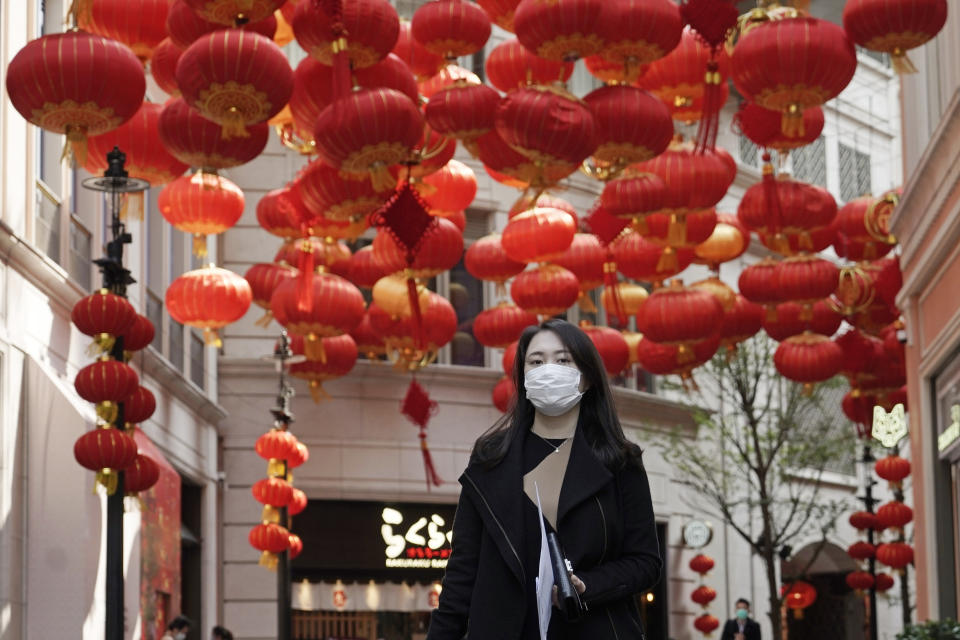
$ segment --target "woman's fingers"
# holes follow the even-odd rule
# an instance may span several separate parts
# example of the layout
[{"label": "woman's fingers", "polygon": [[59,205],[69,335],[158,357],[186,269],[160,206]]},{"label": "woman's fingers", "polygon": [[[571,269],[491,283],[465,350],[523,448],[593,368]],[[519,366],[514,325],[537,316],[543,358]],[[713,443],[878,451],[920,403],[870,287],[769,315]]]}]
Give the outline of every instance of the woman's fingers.
[{"label": "woman's fingers", "polygon": [[552,588],[552,602],[554,607],[560,608],[558,596],[558,589],[555,584]]},{"label": "woman's fingers", "polygon": [[578,594],[584,593],[585,589],[585,584],[575,575],[571,573],[571,580]]}]

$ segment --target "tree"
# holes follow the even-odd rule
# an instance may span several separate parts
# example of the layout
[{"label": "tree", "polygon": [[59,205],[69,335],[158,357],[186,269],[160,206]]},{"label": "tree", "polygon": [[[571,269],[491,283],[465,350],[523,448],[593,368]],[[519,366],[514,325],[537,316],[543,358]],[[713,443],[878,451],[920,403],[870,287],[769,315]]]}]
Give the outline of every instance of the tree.
[{"label": "tree", "polygon": [[[700,506],[728,524],[764,562],[773,638],[781,638],[781,598],[776,569],[781,553],[788,555],[793,542],[808,538],[813,531],[820,541],[802,574],[806,573],[824,545],[839,515],[850,507],[846,501],[825,499],[820,482],[824,471],[851,465],[856,448],[853,433],[837,411],[840,397],[837,384],[828,382],[811,389],[782,378],[773,366],[772,356],[777,344],[761,334],[740,345],[736,353],[717,355],[696,373],[694,395],[698,402],[696,443],[676,433],[662,442],[665,458],[674,465],[677,481],[691,490]],[[759,535],[751,535],[751,522],[762,525]]]}]

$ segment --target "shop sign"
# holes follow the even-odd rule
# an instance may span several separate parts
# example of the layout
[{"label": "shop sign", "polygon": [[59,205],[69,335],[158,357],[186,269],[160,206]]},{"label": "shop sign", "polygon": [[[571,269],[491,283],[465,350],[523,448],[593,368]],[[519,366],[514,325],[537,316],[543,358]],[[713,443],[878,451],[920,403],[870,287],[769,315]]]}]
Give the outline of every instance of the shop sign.
[{"label": "shop sign", "polygon": [[960,438],[960,405],[955,404],[950,407],[951,419],[951,423],[938,437],[938,451],[942,452]]},{"label": "shop sign", "polygon": [[888,412],[879,406],[875,406],[872,425],[872,436],[887,448],[894,448],[908,433],[904,404],[898,403]]},{"label": "shop sign", "polygon": [[436,513],[415,513],[390,507],[384,507],[381,514],[382,522],[380,529],[381,536],[386,546],[384,552],[386,568],[419,569],[442,569],[446,567],[451,550],[452,530],[442,516]]}]

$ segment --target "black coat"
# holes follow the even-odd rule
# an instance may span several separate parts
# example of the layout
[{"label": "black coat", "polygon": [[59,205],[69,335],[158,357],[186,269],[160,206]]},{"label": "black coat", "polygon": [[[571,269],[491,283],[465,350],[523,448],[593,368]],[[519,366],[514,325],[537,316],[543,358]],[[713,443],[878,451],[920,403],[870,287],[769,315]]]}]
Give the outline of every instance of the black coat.
[{"label": "black coat", "polygon": [[[744,630],[745,640],[761,640],[761,632],[759,623],[754,620],[748,618],[745,625]],[[734,619],[729,619],[725,625],[720,640],[734,640],[735,635],[739,630],[738,620]]]},{"label": "black coat", "polygon": [[[634,594],[653,587],[658,582],[661,563],[648,481],[644,470],[631,466],[613,473],[599,461],[578,427],[558,502],[557,528],[567,556],[586,588],[582,598],[589,610],[583,619],[571,625],[570,637],[585,640],[641,640],[644,636]],[[460,640],[466,634],[473,640],[518,640],[526,613],[525,589],[533,589],[535,576],[524,575],[523,560],[524,554],[522,464],[523,438],[516,438],[502,462],[488,471],[472,462],[461,477],[462,490],[453,526],[452,548],[437,609],[432,614],[427,640]],[[528,544],[540,544],[539,536]]]}]

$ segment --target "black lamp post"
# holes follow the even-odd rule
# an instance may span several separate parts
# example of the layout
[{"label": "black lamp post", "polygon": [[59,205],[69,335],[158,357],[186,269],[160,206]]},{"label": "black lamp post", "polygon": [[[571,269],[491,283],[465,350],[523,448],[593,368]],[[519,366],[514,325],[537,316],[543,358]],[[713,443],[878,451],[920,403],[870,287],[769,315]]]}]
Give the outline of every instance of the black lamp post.
[{"label": "black lamp post", "polygon": [[[94,261],[102,273],[104,287],[114,294],[126,297],[126,287],[135,282],[129,270],[123,266],[123,246],[133,241],[120,218],[123,194],[141,192],[150,187],[147,181],[129,177],[124,167],[126,156],[117,146],[107,154],[108,167],[103,176],[92,177],[83,181],[84,188],[109,194],[108,206],[111,218],[111,240],[106,244],[107,256]],[[116,490],[107,500],[106,555],[106,572],[105,587],[106,595],[105,640],[123,640],[124,628],[123,528],[124,475],[122,471],[117,473],[118,480]],[[123,361],[124,341],[122,336],[117,336],[110,356],[119,361]],[[124,406],[119,402],[116,423],[120,429],[124,424]]]},{"label": "black lamp post", "polygon": [[[864,442],[862,455],[859,461],[863,472],[864,494],[858,497],[864,505],[864,510],[872,514],[874,513],[874,508],[878,500],[873,497],[873,486],[877,483],[873,478],[872,470],[875,460],[868,442]],[[869,605],[869,640],[878,640],[877,615],[876,607],[877,602],[875,581],[868,591]],[[867,530],[867,542],[873,546],[876,542],[875,538],[876,534],[874,528],[870,526]],[[868,564],[868,571],[872,576],[876,576],[876,557],[870,557]]]}]

